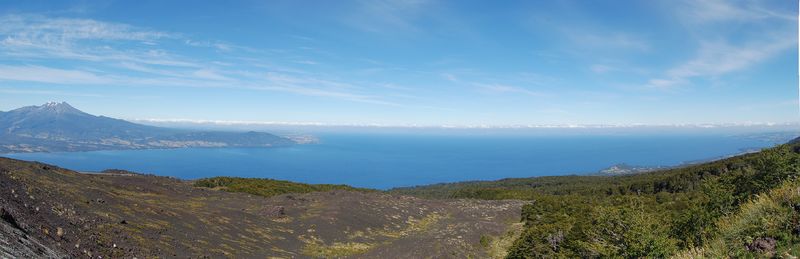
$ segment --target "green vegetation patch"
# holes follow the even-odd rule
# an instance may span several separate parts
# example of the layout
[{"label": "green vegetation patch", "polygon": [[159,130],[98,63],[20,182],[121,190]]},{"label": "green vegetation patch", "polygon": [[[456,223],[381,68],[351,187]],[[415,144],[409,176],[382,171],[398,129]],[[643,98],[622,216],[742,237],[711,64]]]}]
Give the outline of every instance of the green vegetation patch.
[{"label": "green vegetation patch", "polygon": [[798,253],[800,238],[800,205],[797,180],[800,175],[800,143],[795,142],[753,153],[707,163],[642,174],[619,176],[572,176],[531,178],[435,185],[391,190],[390,192],[437,198],[510,199],[531,200],[522,210],[523,230],[508,251],[507,258],[530,258],[617,257],[634,258],[647,257],[660,258],[674,256],[724,258],[729,257],[789,257]]},{"label": "green vegetation patch", "polygon": [[301,251],[304,255],[317,258],[336,258],[361,254],[367,252],[375,246],[374,244],[358,242],[334,242],[330,244],[327,244],[317,236],[312,235],[310,236],[300,235],[298,238],[306,244]]},{"label": "green vegetation patch", "polygon": [[300,239],[306,244],[303,249],[303,254],[313,257],[324,258],[334,258],[362,254],[379,245],[390,243],[399,238],[410,236],[427,230],[442,220],[448,218],[450,215],[443,215],[434,212],[420,218],[415,218],[411,217],[405,222],[409,225],[399,230],[372,229],[365,232],[359,231],[347,238],[351,239],[358,238],[364,240],[377,240],[381,237],[389,238],[379,243],[351,242],[335,242],[327,244],[317,237],[313,236],[309,237],[301,236]]},{"label": "green vegetation patch", "polygon": [[299,193],[320,192],[336,190],[356,191],[365,192],[370,192],[376,190],[361,188],[357,188],[346,185],[320,184],[306,184],[280,180],[256,178],[222,177],[214,177],[196,180],[193,185],[197,187],[220,189],[225,191],[245,193],[267,197],[290,193]]},{"label": "green vegetation patch", "polygon": [[783,186],[758,197],[742,205],[736,213],[722,218],[715,223],[719,230],[717,236],[702,247],[691,249],[680,254],[680,257],[689,258],[697,258],[752,257],[754,253],[762,257],[776,257],[795,258],[800,256],[800,236],[798,236],[800,229],[800,180],[794,179],[789,181]]},{"label": "green vegetation patch", "polygon": [[505,234],[498,236],[494,237],[492,236],[482,235],[480,239],[480,244],[487,250],[487,254],[489,258],[504,258],[507,256],[509,248],[513,245],[514,241],[520,236],[524,228],[524,223],[511,223],[508,230]]},{"label": "green vegetation patch", "polygon": [[365,243],[351,242],[347,242],[345,243],[334,243],[330,245],[325,245],[318,243],[310,243],[305,246],[303,250],[303,254],[313,257],[320,258],[334,258],[346,256],[351,256],[361,254],[371,249],[373,245]]}]

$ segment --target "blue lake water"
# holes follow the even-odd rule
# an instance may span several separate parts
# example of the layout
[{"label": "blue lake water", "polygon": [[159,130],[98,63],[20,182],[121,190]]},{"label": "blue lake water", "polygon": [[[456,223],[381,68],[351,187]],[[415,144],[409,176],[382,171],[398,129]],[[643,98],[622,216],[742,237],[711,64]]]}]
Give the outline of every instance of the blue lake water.
[{"label": "blue lake water", "polygon": [[646,166],[677,165],[687,161],[710,159],[741,152],[742,149],[773,146],[770,142],[730,136],[680,135],[562,136],[457,136],[397,134],[331,134],[319,136],[322,143],[284,148],[209,148],[48,153],[8,154],[4,156],[20,159],[40,161],[79,171],[97,171],[110,168],[115,168],[187,179],[216,176],[235,176],[269,178],[311,183],[332,183],[383,189],[394,187],[472,180],[490,180],[515,177],[592,173],[618,163]]}]

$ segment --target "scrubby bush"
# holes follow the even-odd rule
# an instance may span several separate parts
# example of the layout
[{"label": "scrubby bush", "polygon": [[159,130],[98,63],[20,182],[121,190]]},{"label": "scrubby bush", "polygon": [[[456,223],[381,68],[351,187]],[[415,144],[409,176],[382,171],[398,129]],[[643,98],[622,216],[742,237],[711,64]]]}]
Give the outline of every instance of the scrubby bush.
[{"label": "scrubby bush", "polygon": [[718,257],[758,257],[798,253],[800,229],[798,213],[800,209],[798,176],[800,176],[800,142],[778,146],[758,152],[707,163],[635,175],[615,176],[572,176],[507,179],[496,181],[470,182],[397,189],[391,192],[437,198],[509,199],[531,200],[532,204],[523,207],[522,214],[525,229],[509,250],[508,258],[595,257],[667,257],[671,255]]},{"label": "scrubby bush", "polygon": [[304,193],[337,190],[360,191],[375,191],[369,189],[357,188],[346,185],[318,184],[305,184],[286,181],[268,179],[229,177],[215,177],[195,180],[194,187],[216,188],[231,192],[239,192],[268,197],[289,193]]}]

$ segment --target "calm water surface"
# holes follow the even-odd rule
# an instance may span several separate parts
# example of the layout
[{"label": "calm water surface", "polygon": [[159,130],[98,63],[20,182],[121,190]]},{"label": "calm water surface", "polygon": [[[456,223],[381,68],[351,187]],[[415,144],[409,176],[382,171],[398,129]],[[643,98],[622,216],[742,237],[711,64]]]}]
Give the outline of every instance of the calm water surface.
[{"label": "calm water surface", "polygon": [[471,180],[489,180],[514,177],[592,173],[618,163],[644,166],[677,165],[684,162],[715,158],[740,152],[744,149],[773,146],[769,142],[735,137],[698,135],[618,136],[445,136],[369,134],[356,135],[334,134],[320,136],[322,143],[284,148],[209,148],[48,153],[12,154],[4,156],[20,159],[40,161],[79,171],[97,171],[110,168],[116,168],[188,179],[215,176],[233,176],[271,178],[310,183],[334,183],[382,189],[394,187]]}]

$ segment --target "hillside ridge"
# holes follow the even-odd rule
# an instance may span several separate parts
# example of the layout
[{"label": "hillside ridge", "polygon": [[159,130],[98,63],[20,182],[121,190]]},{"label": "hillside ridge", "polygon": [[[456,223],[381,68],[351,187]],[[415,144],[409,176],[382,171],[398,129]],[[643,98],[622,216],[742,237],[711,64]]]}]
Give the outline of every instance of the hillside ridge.
[{"label": "hillside ridge", "polygon": [[393,189],[390,193],[440,199],[529,200],[533,203],[524,205],[522,215],[525,229],[509,251],[509,258],[574,257],[654,257],[659,258],[682,255],[694,258],[705,256],[712,258],[727,257],[796,257],[800,254],[800,210],[796,205],[800,200],[800,195],[796,195],[800,185],[800,142],[794,140],[778,146],[706,163],[637,174],[612,176],[585,175],[581,176],[556,176],[445,184]]},{"label": "hillside ridge", "polygon": [[[167,177],[133,174],[121,171],[85,174],[45,164],[4,158],[0,160],[0,257],[24,258],[101,257],[107,258],[194,257],[371,258],[401,257],[408,258],[474,258],[501,257],[510,243],[501,243],[518,220],[524,201],[429,200],[370,191],[327,190],[322,192],[294,193],[292,189],[268,197],[204,187],[194,187],[192,182]],[[281,183],[290,186],[297,183],[271,182],[273,188],[281,189]],[[486,242],[491,237],[499,243]]]}]

